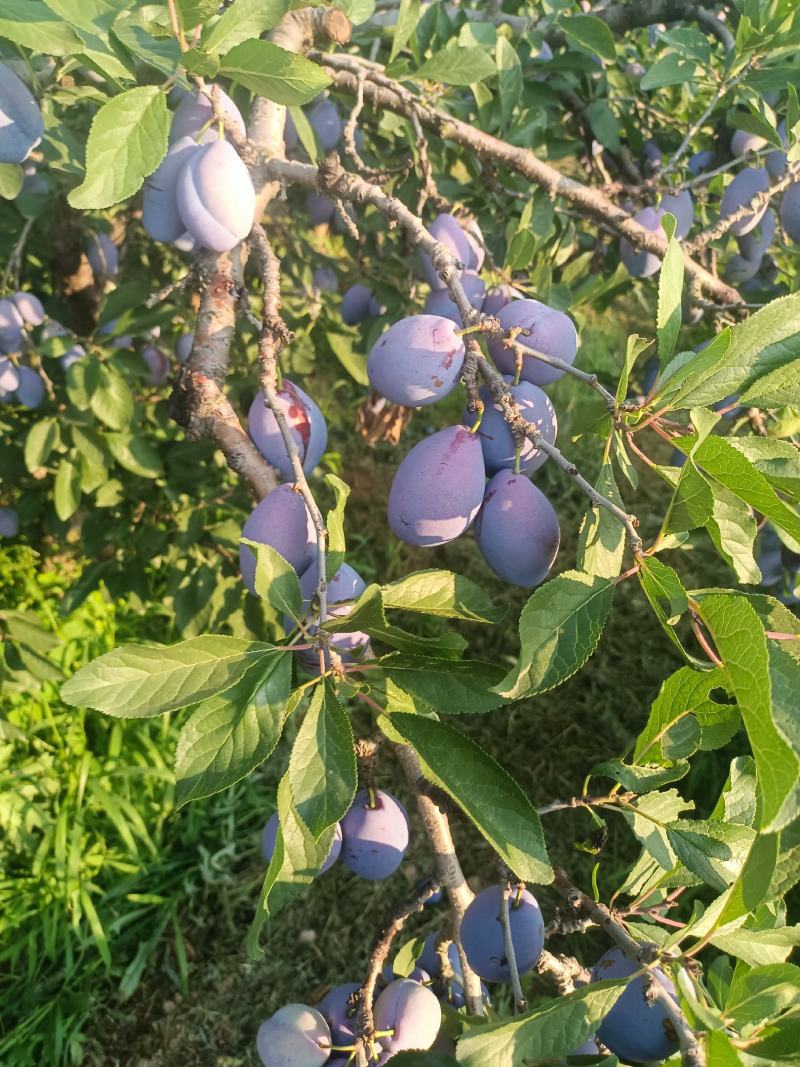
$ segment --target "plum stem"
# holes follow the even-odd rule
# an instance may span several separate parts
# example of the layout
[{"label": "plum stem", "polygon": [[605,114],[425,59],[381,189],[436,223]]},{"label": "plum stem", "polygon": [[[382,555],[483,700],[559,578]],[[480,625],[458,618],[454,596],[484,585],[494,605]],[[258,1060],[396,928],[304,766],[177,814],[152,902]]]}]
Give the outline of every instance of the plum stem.
[{"label": "plum stem", "polygon": [[[510,970],[510,977],[514,998],[514,1009],[517,1014],[523,1013],[527,1007],[527,1000],[522,989],[519,971],[517,964],[510,923],[510,898],[514,890],[510,881],[510,871],[502,861],[497,861],[500,874],[500,912],[498,917],[502,927],[504,950],[504,954]],[[521,899],[522,888],[519,884],[516,888],[516,907]]]}]

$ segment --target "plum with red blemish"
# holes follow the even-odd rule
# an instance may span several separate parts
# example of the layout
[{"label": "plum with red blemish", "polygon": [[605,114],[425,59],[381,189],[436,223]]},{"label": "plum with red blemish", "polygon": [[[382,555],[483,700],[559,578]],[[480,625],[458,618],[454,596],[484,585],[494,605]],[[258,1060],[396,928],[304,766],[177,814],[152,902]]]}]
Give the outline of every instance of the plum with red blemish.
[{"label": "plum with red blemish", "polygon": [[424,314],[407,317],[394,324],[377,340],[368,357],[367,370],[371,386],[392,402],[410,407],[419,407],[436,402],[451,392],[458,381],[464,358],[464,342],[457,336],[455,322],[441,316]]},{"label": "plum with red blemish", "polygon": [[445,544],[462,534],[473,521],[481,505],[485,482],[485,466],[478,436],[463,425],[455,425],[439,431],[415,445],[400,464],[391,485],[388,502],[388,521],[393,532],[402,540],[413,545],[429,547]]},{"label": "plum with red blemish", "polygon": [[[479,396],[484,404],[484,412],[477,432],[482,448],[487,474],[491,476],[505,468],[513,469],[516,461],[516,447],[513,435],[499,403],[494,402],[490,390],[484,385],[479,390]],[[541,388],[523,380],[516,387],[510,374],[503,378],[508,385],[511,397],[518,405],[523,419],[537,429],[545,441],[551,444],[555,443],[557,432],[557,418],[553,404]],[[520,451],[520,469],[523,474],[530,474],[541,466],[547,459],[546,453],[536,448],[531,440],[526,437]],[[466,422],[472,415],[466,410],[464,416]]]},{"label": "plum with red blemish", "polygon": [[[661,1003],[648,995],[644,975],[630,981],[599,1027],[597,1036],[612,1052],[626,1062],[661,1061],[668,1058],[678,1050],[678,1043],[668,1015]],[[640,965],[629,959],[620,949],[615,947],[606,952],[592,970],[591,981],[596,982],[605,979],[626,978],[640,969]],[[654,981],[658,982],[677,1002],[673,984],[659,968],[653,968],[651,972]]]},{"label": "plum with red blemish", "polygon": [[530,588],[542,582],[549,572],[555,560],[560,545],[560,530],[557,516],[547,497],[523,475],[515,475],[512,471],[503,469],[488,482],[482,506],[476,521],[476,540],[483,557],[497,576],[510,584]]},{"label": "plum with red blemish", "polygon": [[[456,324],[459,328],[463,325],[461,315],[456,304],[451,298],[447,289],[437,289],[431,291],[426,300],[424,309],[426,314],[448,318]],[[486,284],[475,271],[464,271],[460,279],[469,303],[478,311],[482,310],[486,292]]]},{"label": "plum with red blemish", "polygon": [[[316,403],[297,385],[284,377],[281,387],[277,391],[277,402],[288,424],[290,434],[297,448],[304,472],[309,474],[318,463],[325,451],[327,444],[327,427],[324,418]],[[293,475],[292,465],[277,422],[272,412],[265,403],[263,396],[259,394],[254,399],[249,410],[248,425],[250,435],[260,452],[284,479],[291,479]]]},{"label": "plum with red blemish", "polygon": [[[505,331],[517,326],[528,332],[517,335],[517,340],[522,345],[572,364],[577,354],[577,335],[575,327],[569,316],[537,300],[526,298],[513,301],[501,309],[496,317]],[[565,372],[534,357],[524,355],[520,378],[539,386],[547,385],[562,377]],[[503,374],[515,374],[515,355],[512,348],[505,347],[500,338],[490,338],[488,346],[495,363]]]}]

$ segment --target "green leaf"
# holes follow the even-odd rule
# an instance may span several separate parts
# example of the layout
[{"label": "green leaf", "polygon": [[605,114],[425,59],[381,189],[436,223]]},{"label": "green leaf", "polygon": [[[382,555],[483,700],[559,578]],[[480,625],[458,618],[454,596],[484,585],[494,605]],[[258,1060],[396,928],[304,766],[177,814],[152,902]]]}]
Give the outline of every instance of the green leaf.
[{"label": "green leaf", "polygon": [[328,542],[327,567],[330,578],[334,575],[343,562],[346,549],[346,543],[344,529],[344,519],[346,503],[350,493],[350,488],[343,480],[332,474],[326,474],[325,479],[326,483],[334,490],[335,498],[334,508],[329,510],[326,517],[326,528],[328,535]]},{"label": "green leaf", "polygon": [[420,17],[420,0],[400,0],[397,21],[395,25],[390,56],[390,63],[402,51],[412,36]]},{"label": "green leaf", "polygon": [[609,777],[621,784],[626,790],[639,794],[643,794],[660,788],[665,785],[683,778],[689,772],[690,766],[687,760],[682,759],[665,766],[661,764],[631,765],[615,759],[605,761],[594,766],[590,774]]},{"label": "green leaf", "polygon": [[265,669],[268,660],[285,654],[279,649],[264,643],[248,641],[233,637],[204,635],[170,646],[123,645],[93,661],[78,671],[61,689],[61,698],[72,706],[90,707],[115,717],[126,718],[150,717],[197,703],[230,688],[255,663],[263,660]]},{"label": "green leaf", "polygon": [[652,340],[633,334],[628,336],[626,344],[626,353],[622,371],[617,385],[616,396],[617,403],[621,403],[627,397],[630,373],[639,355],[652,344]]},{"label": "green leaf", "polygon": [[464,1067],[520,1067],[526,1064],[558,1060],[569,1055],[595,1033],[599,1025],[625,990],[628,980],[617,979],[595,982],[553,999],[513,1019],[486,1024],[468,1022],[466,1031],[457,1043],[457,1061]]},{"label": "green leaf", "polygon": [[738,958],[753,967],[784,961],[800,943],[800,926],[793,926],[774,929],[757,929],[741,928],[729,933],[717,933],[711,939],[711,944],[723,951]]},{"label": "green leaf", "polygon": [[288,775],[284,775],[278,787],[277,806],[279,818],[279,830],[273,855],[266,873],[257,908],[246,941],[247,952],[253,960],[264,956],[259,944],[261,930],[268,919],[273,917],[287,904],[309,887],[328,855],[334,832],[332,827],[316,840],[292,806]]},{"label": "green leaf", "polygon": [[[788,826],[800,816],[800,728],[797,709],[798,695],[800,691],[800,664],[788,649],[785,641],[769,641],[768,650],[772,705],[772,720],[779,736],[794,755],[794,787],[787,792],[784,803],[776,819],[776,828]],[[781,754],[788,773],[791,765],[789,756],[784,747]]]},{"label": "green leaf", "polygon": [[57,56],[81,52],[85,44],[72,27],[66,22],[62,20],[40,0],[0,0],[0,38],[6,39],[38,53],[50,54]]},{"label": "green leaf", "polygon": [[765,832],[776,830],[787,824],[786,799],[796,789],[799,769],[797,756],[776,728],[772,718],[772,687],[770,671],[770,658],[763,626],[752,606],[743,598],[725,594],[715,594],[703,598],[697,608],[710,633],[722,660],[733,692],[741,711],[757,767],[762,804],[761,829]]},{"label": "green leaf", "polygon": [[800,999],[800,967],[790,963],[782,963],[753,968],[750,972],[736,969],[724,1008],[726,1017],[731,1018],[737,1030],[749,1025],[757,1026],[796,1005]]},{"label": "green leaf", "polygon": [[611,608],[614,589],[614,581],[574,571],[568,571],[551,580],[534,592],[521,613],[519,624],[521,649],[518,663],[496,687],[496,691],[506,698],[515,700],[551,689],[575,673],[586,661],[597,646]]},{"label": "green leaf", "polygon": [[[722,928],[754,912],[767,898],[776,864],[779,846],[779,834],[758,834],[753,842],[746,859],[736,880],[729,890],[712,905],[701,921],[705,919],[718,903],[722,905],[708,930],[715,928]],[[700,936],[699,931],[694,930],[693,935]],[[706,936],[705,929],[701,936]]]},{"label": "green leaf", "polygon": [[692,821],[677,820],[667,827],[668,839],[680,861],[691,871],[713,888],[721,892],[734,882],[739,874],[756,835],[751,828],[734,824],[700,820]]},{"label": "green leaf", "polygon": [[46,6],[58,15],[66,20],[79,30],[85,30],[93,34],[102,33],[108,30],[125,5],[125,0],[45,0]]},{"label": "green leaf", "polygon": [[616,50],[613,35],[607,24],[597,17],[590,15],[576,15],[559,18],[558,25],[571,39],[594,53],[602,59],[612,62],[616,61]]},{"label": "green leaf", "polygon": [[101,108],[93,120],[86,147],[86,172],[83,183],[68,194],[68,201],[72,207],[80,209],[100,209],[118,204],[138,191],[146,177],[156,169],[166,153],[169,119],[165,93],[157,86],[140,86],[115,96]]},{"label": "green leaf", "polygon": [[771,485],[791,495],[796,499],[800,499],[800,451],[789,441],[750,435],[728,438],[729,442],[752,462],[757,470],[765,476]]},{"label": "green leaf", "polygon": [[745,112],[732,107],[727,113],[726,120],[728,125],[735,129],[743,130],[761,137],[774,147],[779,149],[783,148],[783,143],[777,131],[769,121],[763,116],[753,112]]},{"label": "green leaf", "polygon": [[400,609],[416,613],[486,623],[496,623],[502,620],[507,612],[507,605],[493,602],[487,593],[469,579],[446,570],[428,570],[415,572],[408,576],[381,587],[384,607],[388,609]]},{"label": "green leaf", "polygon": [[180,808],[190,801],[215,794],[239,781],[268,758],[276,746],[283,728],[286,702],[290,692],[292,672],[291,653],[285,653],[252,666],[227,690],[200,703],[182,729],[178,740],[175,759],[176,807]]},{"label": "green leaf", "polygon": [[697,384],[709,376],[714,369],[721,366],[730,347],[732,338],[731,328],[725,327],[704,349],[696,353],[692,351],[679,353],[662,369],[656,394],[650,406],[654,408],[668,406],[674,409],[684,406],[684,397],[691,395]]},{"label": "green leaf", "polygon": [[472,660],[446,662],[438,659],[396,654],[381,659],[381,666],[387,679],[410,697],[414,709],[449,714],[482,714],[503,705],[506,701],[493,690],[504,672],[494,665]]},{"label": "green leaf", "polygon": [[158,454],[154,447],[145,439],[126,433],[105,433],[103,439],[115,460],[126,470],[133,474],[146,478],[153,479],[160,477],[163,473],[163,468]]},{"label": "green leaf", "polygon": [[191,48],[180,57],[185,68],[192,73],[200,75],[205,78],[211,79],[215,79],[219,72],[219,57],[205,53],[197,48]]},{"label": "green leaf", "polygon": [[252,38],[257,38],[264,32],[276,26],[289,9],[289,0],[235,0],[213,25],[203,33],[202,45],[206,52],[224,55],[234,47]]},{"label": "green leaf", "polygon": [[498,76],[498,87],[500,103],[501,119],[504,125],[508,124],[515,108],[521,99],[523,83],[522,67],[515,48],[505,37],[501,36],[497,40],[495,54]]},{"label": "green leaf", "polygon": [[240,543],[250,548],[256,558],[256,563],[254,584],[256,595],[266,600],[281,614],[285,614],[297,622],[303,617],[303,599],[296,571],[272,546],[242,538]]},{"label": "green leaf", "polygon": [[437,52],[418,69],[400,76],[399,80],[431,81],[450,85],[465,86],[483,81],[497,74],[496,64],[487,51],[479,47],[468,47],[454,46]]},{"label": "green leaf", "polygon": [[63,458],[60,462],[56,474],[54,484],[54,503],[56,514],[61,521],[67,521],[77,510],[81,498],[80,481],[80,468],[68,458]]},{"label": "green leaf", "polygon": [[18,195],[22,188],[24,177],[24,173],[23,169],[19,164],[13,163],[2,163],[0,166],[0,197],[7,200],[14,200]]},{"label": "green leaf", "polygon": [[680,59],[675,53],[669,53],[661,58],[646,71],[639,84],[641,90],[646,91],[670,85],[684,84],[692,81],[695,70],[695,63]]},{"label": "green leaf", "polygon": [[58,420],[54,418],[46,418],[34,424],[28,432],[25,442],[24,454],[25,466],[30,473],[38,469],[45,466],[53,449],[59,446],[61,438]]},{"label": "green leaf", "polygon": [[668,760],[664,750],[672,730],[688,717],[692,717],[696,723],[701,724],[708,720],[713,721],[729,710],[729,706],[716,703],[710,696],[713,690],[727,688],[727,676],[720,668],[710,671],[701,671],[686,667],[682,667],[665,680],[651,708],[647,724],[637,739],[633,757],[636,763]]},{"label": "green leaf", "polygon": [[519,879],[548,885],[553,878],[538,814],[526,795],[513,778],[475,742],[447,724],[414,715],[395,713],[390,715],[391,726],[415,749],[421,761],[424,775],[451,796]]},{"label": "green leaf", "polygon": [[782,407],[800,404],[800,358],[777,368],[759,378],[745,390],[740,399],[743,406]]},{"label": "green leaf", "polygon": [[330,683],[326,680],[322,685],[317,686],[292,748],[288,771],[288,780],[294,806],[305,824],[315,837],[339,821],[349,809],[357,788],[357,777],[353,735],[349,719],[338,700]]},{"label": "green leaf", "polygon": [[133,396],[123,376],[111,364],[93,360],[88,364],[85,381],[91,409],[98,418],[113,430],[127,430],[133,417],[134,407]]},{"label": "green leaf", "polygon": [[[625,530],[621,523],[607,509],[590,505],[581,524],[578,543],[577,562],[581,570],[591,575],[609,579],[615,578],[620,574],[625,547]],[[609,462],[604,462],[595,484],[596,491],[624,509],[624,505],[614,478],[613,465]]]},{"label": "green leaf", "polygon": [[374,13],[376,5],[376,0],[334,0],[333,6],[346,14],[352,25],[360,25],[368,21]]},{"label": "green leaf", "polygon": [[762,576],[754,557],[755,541],[758,529],[757,524],[748,506],[744,504],[731,492],[716,482],[709,482],[712,499],[712,511],[706,524],[708,532],[718,551],[733,569],[738,581],[742,583],[759,583]]},{"label": "green leaf", "polygon": [[674,628],[688,607],[687,597],[677,574],[673,568],[654,557],[645,557],[638,573],[640,585],[655,615],[672,642],[686,658],[692,659],[685,652]]},{"label": "green leaf", "polygon": [[321,67],[302,56],[296,55],[265,40],[251,39],[236,46],[226,53],[220,65],[220,73],[257,94],[284,105],[306,104],[330,84],[330,79]]},{"label": "green leaf", "polygon": [[[327,332],[326,340],[332,351],[341,364],[358,384],[365,386],[369,386],[369,379],[366,369],[366,358],[364,354],[356,350],[354,344],[354,338],[350,335]],[[321,154],[315,151],[309,158],[315,159]]]},{"label": "green leaf", "polygon": [[682,247],[674,235],[675,218],[668,213],[663,220],[664,227],[672,219],[668,233],[668,248],[663,260],[659,276],[657,318],[657,333],[659,365],[663,369],[672,358],[682,322],[682,294],[684,274],[684,264]]},{"label": "green leaf", "polygon": [[182,28],[189,30],[203,23],[217,11],[219,6],[216,0],[175,0]]},{"label": "green leaf", "polygon": [[667,828],[676,821],[681,812],[693,809],[695,803],[685,800],[674,788],[645,794],[625,806],[623,814],[647,854],[664,870],[671,871],[678,865],[678,861],[667,836]]}]

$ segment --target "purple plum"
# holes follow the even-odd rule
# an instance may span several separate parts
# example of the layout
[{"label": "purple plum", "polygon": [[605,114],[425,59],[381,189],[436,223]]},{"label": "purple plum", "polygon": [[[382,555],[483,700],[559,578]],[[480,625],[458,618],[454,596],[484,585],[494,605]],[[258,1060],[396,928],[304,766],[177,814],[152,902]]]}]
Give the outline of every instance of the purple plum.
[{"label": "purple plum", "polygon": [[330,1029],[332,1038],[332,1044],[338,1047],[345,1048],[354,1044],[355,1038],[355,1019],[357,1007],[351,1006],[351,998],[360,988],[359,983],[344,983],[333,987],[319,1002],[316,1007],[325,1019]]},{"label": "purple plum", "polygon": [[660,212],[670,212],[676,219],[675,237],[680,240],[687,236],[691,229],[694,217],[694,205],[690,190],[684,190],[677,194],[665,194],[661,199],[659,206]]},{"label": "purple plum", "polygon": [[[757,194],[764,192],[769,188],[770,182],[768,172],[763,168],[746,168],[739,172],[724,192],[720,206],[720,218],[723,219],[736,213],[741,208],[749,204]],[[765,214],[768,205],[766,201],[759,209],[747,215],[731,225],[731,232],[738,236],[742,236],[756,227]]]},{"label": "purple plum", "polygon": [[[311,565],[314,556],[316,541],[314,527],[302,496],[291,484],[285,483],[274,489],[258,503],[244,524],[242,531],[242,538],[272,546],[300,575]],[[254,552],[247,546],[241,544],[239,556],[242,578],[250,593],[255,594],[255,581],[256,559]]]},{"label": "purple plum", "polygon": [[380,311],[380,305],[372,290],[357,282],[347,290],[342,298],[341,313],[344,323],[348,325],[356,325],[368,318],[378,315]]},{"label": "purple plum", "polygon": [[113,280],[117,277],[119,262],[119,255],[117,247],[106,233],[100,232],[92,234],[87,247],[87,257],[95,277],[100,280]]},{"label": "purple plum", "polygon": [[759,151],[765,147],[767,143],[766,139],[754,133],[741,129],[737,129],[732,136],[730,144],[730,149],[731,155],[735,158],[743,155],[748,152],[755,152]]},{"label": "purple plum", "polygon": [[18,352],[22,346],[24,320],[15,303],[9,299],[0,299],[0,352],[5,353]]},{"label": "purple plum", "polygon": [[461,424],[441,430],[415,445],[400,464],[390,488],[388,503],[388,521],[396,536],[410,544],[421,546],[434,546],[444,544],[462,534],[474,520],[482,503],[485,481],[485,467],[479,437]]},{"label": "purple plum", "polygon": [[15,401],[30,409],[36,409],[42,404],[46,395],[46,389],[44,381],[38,372],[27,366],[18,367],[19,382],[15,394]]},{"label": "purple plum", "polygon": [[687,168],[692,175],[697,176],[712,168],[716,157],[715,151],[710,149],[706,149],[692,155],[689,159],[687,164]]},{"label": "purple plum", "polygon": [[[279,817],[276,810],[264,825],[261,842],[263,855],[266,862],[270,862],[275,849],[279,825]],[[334,835],[327,858],[319,869],[319,875],[326,873],[335,863],[339,857],[342,846],[342,835],[340,825],[336,823]]]},{"label": "purple plum", "polygon": [[23,320],[26,325],[35,326],[41,325],[44,321],[45,317],[45,312],[40,300],[35,295],[25,292],[15,292],[11,298],[16,306]]},{"label": "purple plum", "polygon": [[760,261],[773,242],[777,226],[777,218],[774,210],[770,208],[765,214],[757,227],[737,239],[739,250],[744,258],[751,261]]},{"label": "purple plum", "polygon": [[[661,261],[658,255],[644,250],[637,250],[625,237],[620,240],[620,259],[632,277],[639,278],[647,278],[660,271]],[[646,206],[634,216],[634,221],[654,233],[662,233],[661,212],[650,206]]]},{"label": "purple plum", "polygon": [[[475,251],[459,221],[450,213],[440,213],[429,228],[429,232],[435,239],[446,247],[462,263],[466,269],[476,269],[476,258]],[[436,271],[431,260],[427,255],[423,254],[422,259],[424,274],[432,289],[440,289],[446,287]]]},{"label": "purple plum", "polygon": [[800,182],[793,182],[783,194],[780,210],[780,222],[786,237],[795,243],[800,243]]},{"label": "purple plum", "polygon": [[[291,436],[297,448],[304,472],[308,474],[317,466],[327,446],[327,427],[321,412],[315,402],[296,384],[285,378],[277,392],[278,403],[288,425]],[[250,435],[262,455],[286,479],[293,479],[292,465],[277,422],[270,409],[266,405],[263,397],[260,393],[254,399],[248,412],[248,424]]]},{"label": "purple plum", "polygon": [[508,284],[504,283],[489,290],[486,295],[482,310],[485,315],[497,316],[502,308],[503,308],[513,300],[523,298],[523,294],[518,290]]},{"label": "purple plum", "polygon": [[724,276],[731,284],[737,286],[754,278],[760,269],[762,261],[762,256],[752,261],[741,254],[735,253],[724,266]]},{"label": "purple plum", "polygon": [[177,188],[178,178],[188,161],[200,148],[188,134],[173,142],[161,164],[145,182],[142,197],[142,224],[149,235],[158,241],[166,243],[179,241],[187,229],[178,211]]},{"label": "purple plum", "polygon": [[645,142],[643,149],[644,158],[650,167],[651,171],[655,171],[661,167],[663,163],[663,153],[659,145],[651,139]]},{"label": "purple plum", "polygon": [[17,388],[19,384],[19,374],[17,368],[9,358],[5,357],[0,357],[0,393],[6,395],[14,392]]},{"label": "purple plum", "polygon": [[[218,131],[214,124],[214,109],[208,92],[199,90],[183,97],[173,116],[169,139],[172,144],[188,135],[196,144],[199,137],[204,144],[218,138]],[[245,124],[239,110],[233,101],[218,85],[216,91],[218,101],[224,115],[238,130],[242,137],[246,136]],[[210,84],[206,89],[211,90]]]},{"label": "purple plum", "polygon": [[424,314],[401,319],[384,332],[372,348],[367,361],[367,371],[371,386],[392,402],[410,407],[420,407],[436,402],[449,394],[457,384],[464,357],[464,343],[456,334],[456,327],[451,319],[436,315]]},{"label": "purple plum", "polygon": [[471,258],[466,268],[477,273],[481,270],[485,259],[485,239],[478,223],[475,219],[465,220],[463,228],[466,238],[471,250]]},{"label": "purple plum", "polygon": [[331,1032],[323,1016],[316,1010],[301,1004],[289,1004],[282,1007],[260,1025],[257,1035],[257,1051],[264,1067],[322,1067],[330,1058]]},{"label": "purple plum", "polygon": [[[490,886],[479,893],[468,906],[461,924],[462,946],[472,969],[481,977],[488,981],[509,981],[510,969],[505,954],[502,925],[499,917],[501,902],[499,886]],[[539,959],[544,943],[544,923],[537,899],[526,889],[513,892],[509,904],[509,923],[518,971],[522,975],[531,970]]]},{"label": "purple plum", "polygon": [[[482,448],[487,474],[491,476],[504,468],[513,469],[515,464],[515,445],[512,433],[503,415],[501,406],[493,400],[488,388],[484,385],[479,389],[479,395],[485,406],[483,416],[477,432]],[[557,417],[552,403],[543,390],[527,381],[522,381],[515,387],[511,376],[504,376],[511,395],[519,406],[523,418],[538,429],[548,443],[555,443],[557,431]],[[520,452],[520,468],[522,473],[529,474],[539,468],[547,459],[546,453],[536,449],[531,440],[526,439]],[[464,421],[474,416],[466,410]]]},{"label": "purple plum", "polygon": [[[327,605],[327,619],[345,617],[352,612],[352,602],[358,598],[367,586],[356,570],[343,562],[332,578],[328,578]],[[359,631],[343,631],[333,635],[330,643],[345,662],[352,662],[357,655],[367,648],[369,641],[368,635]],[[309,609],[318,585],[318,564],[315,558],[301,576],[300,586],[303,597],[304,608]],[[301,650],[296,657],[310,674],[319,673],[320,667],[318,650]],[[305,617],[305,628],[312,634],[317,630],[318,615],[308,610]],[[325,656],[326,670],[330,665],[330,659],[326,651]]]},{"label": "purple plum", "polygon": [[177,205],[185,228],[195,239],[200,246],[218,252],[228,251],[249,234],[253,224],[255,212],[255,192],[247,167],[230,143],[218,140],[203,146],[189,156],[186,164],[177,177]]},{"label": "purple plum", "polygon": [[61,356],[59,362],[62,369],[65,374],[72,365],[78,362],[86,357],[86,351],[82,345],[76,343]]},{"label": "purple plum", "polygon": [[[632,980],[604,1019],[598,1030],[598,1038],[616,1055],[626,1061],[659,1061],[669,1058],[678,1050],[678,1044],[668,1016],[661,1005],[647,996],[644,976]],[[627,977],[640,969],[639,965],[628,959],[619,948],[612,948],[598,962],[592,970],[592,981]],[[654,968],[652,972],[654,979],[676,999],[672,982],[660,969]]]},{"label": "purple plum", "polygon": [[[788,157],[787,152],[781,149],[773,149],[766,154],[764,162],[765,167],[771,179],[776,180],[780,178],[785,174],[788,164]],[[781,121],[778,126],[777,131],[784,146],[788,146],[788,142],[785,122]]]},{"label": "purple plum", "polygon": [[488,483],[483,503],[476,521],[476,540],[483,557],[497,576],[508,583],[526,588],[534,587],[545,579],[551,568],[558,552],[560,541],[560,530],[556,513],[545,495],[523,475],[515,475],[511,470],[500,470]]},{"label": "purple plum", "polygon": [[195,334],[191,331],[180,335],[177,340],[175,346],[175,354],[177,361],[181,364],[186,363],[190,356],[193,347]]},{"label": "purple plum", "polygon": [[[447,289],[436,289],[431,291],[426,300],[424,311],[426,315],[432,315],[448,318],[459,327],[463,325],[460,313],[456,304],[451,298]],[[484,304],[486,289],[485,283],[475,271],[464,271],[460,279],[469,302],[476,310],[481,311]]]},{"label": "purple plum", "polygon": [[[570,364],[574,362],[577,352],[577,334],[572,320],[564,313],[536,300],[526,298],[513,301],[501,309],[497,317],[504,331],[514,327],[521,327],[528,330],[529,334],[520,334],[517,339],[521,344]],[[547,385],[562,377],[565,372],[549,365],[534,357],[525,355],[520,378],[539,386]],[[489,349],[495,363],[502,373],[513,374],[515,370],[515,357],[513,351],[505,346],[500,339],[490,338]]]},{"label": "purple plum", "polygon": [[148,372],[145,377],[145,381],[148,385],[157,386],[165,384],[169,374],[169,360],[161,349],[153,345],[148,345],[141,351],[141,356],[148,368]]},{"label": "purple plum", "polygon": [[338,292],[338,278],[336,272],[331,267],[323,266],[314,270],[312,274],[312,283],[315,289],[321,292]]},{"label": "purple plum", "polygon": [[343,124],[337,108],[333,101],[324,96],[317,99],[313,105],[308,109],[307,116],[323,149],[326,153],[335,148],[341,139],[343,131]]},{"label": "purple plum", "polygon": [[0,163],[10,164],[23,162],[40,142],[45,131],[41,112],[35,100],[21,79],[4,63],[0,63],[0,128],[2,132],[0,139]]},{"label": "purple plum", "polygon": [[384,880],[396,871],[403,859],[409,840],[409,826],[404,807],[395,797],[385,791],[377,790],[370,797],[370,791],[362,790],[357,793],[349,810],[341,821],[342,837],[342,861],[346,867],[362,878],[373,881]]},{"label": "purple plum", "polygon": [[313,192],[308,194],[306,201],[306,209],[311,225],[315,227],[326,224],[330,221],[335,212],[335,205],[329,198],[317,193]]},{"label": "purple plum", "polygon": [[19,516],[16,510],[12,508],[0,507],[0,538],[12,538],[18,536],[20,524]]},{"label": "purple plum", "polygon": [[383,1048],[391,1054],[407,1049],[427,1050],[433,1043],[440,1029],[442,1018],[441,1007],[434,993],[423,985],[410,979],[398,979],[386,987],[375,1001],[374,1014],[376,1029],[381,1034],[380,1041]]}]

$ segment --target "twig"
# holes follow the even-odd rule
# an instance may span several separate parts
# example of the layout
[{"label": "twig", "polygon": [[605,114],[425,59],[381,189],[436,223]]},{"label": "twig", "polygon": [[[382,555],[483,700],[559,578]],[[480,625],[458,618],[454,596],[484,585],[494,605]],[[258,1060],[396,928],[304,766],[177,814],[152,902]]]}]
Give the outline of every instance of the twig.
[{"label": "twig", "polygon": [[554,954],[544,948],[536,964],[537,973],[552,979],[559,995],[566,995],[574,991],[576,980],[586,985],[590,980],[590,972],[574,957]]},{"label": "twig", "polygon": [[746,63],[738,75],[730,79],[723,79],[719,87],[699,118],[689,127],[682,141],[669,163],[662,170],[659,177],[663,178],[674,170],[695,136],[716,107],[728,92],[741,82],[748,74],[752,65],[752,59]]},{"label": "twig", "polygon": [[28,236],[35,220],[32,216],[26,220],[14,245],[9,255],[0,286],[0,292],[5,292],[10,278],[14,275],[16,287],[18,287],[21,267],[22,255]]},{"label": "twig", "polygon": [[174,35],[179,45],[181,53],[187,52],[189,48],[181,28],[175,0],[167,0],[167,6]]},{"label": "twig", "polygon": [[500,873],[500,913],[498,917],[502,927],[503,935],[504,954],[510,970],[510,977],[515,1003],[515,1013],[525,1012],[527,1005],[527,1000],[522,989],[510,925],[509,900],[513,890],[510,880],[510,873],[507,867],[503,862],[499,860],[498,865]]},{"label": "twig", "polygon": [[183,276],[176,280],[169,282],[160,289],[149,296],[145,302],[145,307],[151,309],[159,304],[175,293],[181,292],[190,285],[196,276],[195,268],[193,265]]}]

